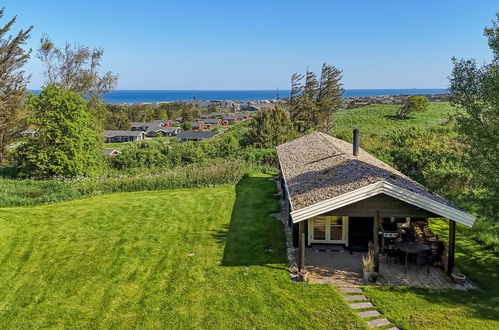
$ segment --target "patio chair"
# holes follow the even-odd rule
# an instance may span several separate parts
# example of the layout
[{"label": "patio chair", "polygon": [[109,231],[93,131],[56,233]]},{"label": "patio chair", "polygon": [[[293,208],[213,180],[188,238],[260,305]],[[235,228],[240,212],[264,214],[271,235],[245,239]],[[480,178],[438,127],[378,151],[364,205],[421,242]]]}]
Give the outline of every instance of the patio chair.
[{"label": "patio chair", "polygon": [[419,269],[425,266],[427,267],[427,273],[428,275],[430,271],[429,266],[430,268],[431,250],[422,250],[417,253],[416,263],[417,269],[417,276],[419,276]]},{"label": "patio chair", "polygon": [[400,261],[401,256],[400,252],[396,246],[394,245],[387,245],[389,246],[385,247],[386,262],[389,266],[390,267],[392,259],[394,259],[396,264],[399,259]]}]

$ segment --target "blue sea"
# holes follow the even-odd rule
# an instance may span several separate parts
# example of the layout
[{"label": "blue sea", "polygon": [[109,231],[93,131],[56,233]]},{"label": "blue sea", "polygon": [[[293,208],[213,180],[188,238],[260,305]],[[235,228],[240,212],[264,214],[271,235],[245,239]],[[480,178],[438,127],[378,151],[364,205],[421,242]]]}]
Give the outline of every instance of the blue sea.
[{"label": "blue sea", "polygon": [[[104,98],[107,103],[138,103],[161,102],[188,100],[223,100],[246,101],[269,99],[276,99],[277,95],[276,90],[115,90],[104,95]],[[386,95],[396,95],[405,94],[409,95],[416,94],[440,94],[449,92],[445,89],[346,89],[343,97],[356,97]],[[289,97],[290,90],[279,90],[279,98]],[[33,90],[32,92],[36,93],[40,90]]]}]

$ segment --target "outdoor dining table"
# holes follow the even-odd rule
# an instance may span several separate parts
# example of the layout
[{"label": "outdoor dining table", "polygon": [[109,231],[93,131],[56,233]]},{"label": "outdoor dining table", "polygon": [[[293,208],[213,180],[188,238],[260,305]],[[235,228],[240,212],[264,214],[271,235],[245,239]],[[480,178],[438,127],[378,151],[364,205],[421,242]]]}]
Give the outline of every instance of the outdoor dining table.
[{"label": "outdoor dining table", "polygon": [[397,242],[396,245],[398,249],[405,253],[404,273],[406,271],[408,264],[408,255],[411,254],[416,254],[421,251],[429,250],[431,249],[430,245],[424,243],[414,242]]}]

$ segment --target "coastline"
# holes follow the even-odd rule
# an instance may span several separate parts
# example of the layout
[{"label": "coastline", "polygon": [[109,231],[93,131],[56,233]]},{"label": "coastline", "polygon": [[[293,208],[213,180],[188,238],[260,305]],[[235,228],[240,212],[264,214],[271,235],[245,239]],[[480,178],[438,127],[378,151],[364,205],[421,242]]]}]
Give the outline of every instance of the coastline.
[{"label": "coastline", "polygon": [[[124,106],[147,106],[158,107],[162,104],[175,103],[182,103],[196,105],[199,107],[204,108],[216,106],[224,108],[248,106],[254,106],[260,108],[267,108],[272,107],[279,101],[276,99],[263,99],[259,100],[189,100],[167,101],[150,102],[120,103],[106,103],[109,104]],[[399,105],[404,103],[409,95],[421,95],[426,97],[430,103],[439,102],[445,102],[449,101],[449,93],[436,93],[434,94],[408,94],[386,95],[347,97],[343,97],[343,101],[342,108],[347,109],[365,106],[371,104],[386,104]],[[283,98],[279,100],[285,100],[288,98]]]}]

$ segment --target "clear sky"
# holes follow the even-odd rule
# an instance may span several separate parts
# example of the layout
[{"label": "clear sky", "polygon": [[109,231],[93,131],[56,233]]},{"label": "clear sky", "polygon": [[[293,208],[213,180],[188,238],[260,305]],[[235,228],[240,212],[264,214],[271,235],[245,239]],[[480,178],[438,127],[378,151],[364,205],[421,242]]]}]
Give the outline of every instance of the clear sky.
[{"label": "clear sky", "polygon": [[[318,70],[324,61],[343,69],[345,88],[446,88],[451,67],[450,60],[452,56],[488,60],[490,56],[486,41],[482,34],[484,26],[489,25],[499,7],[499,1],[438,1],[372,1],[294,0],[206,1],[52,0],[3,0],[1,6],[5,6],[6,14],[1,24],[14,15],[19,16],[15,31],[33,24],[34,28],[28,47],[36,49],[42,34],[46,33],[60,45],[66,41],[105,48],[103,68],[120,74],[118,89],[288,89],[291,73],[307,69]],[[33,56],[25,70],[33,74],[29,88],[39,88],[43,82],[41,63]]]}]

